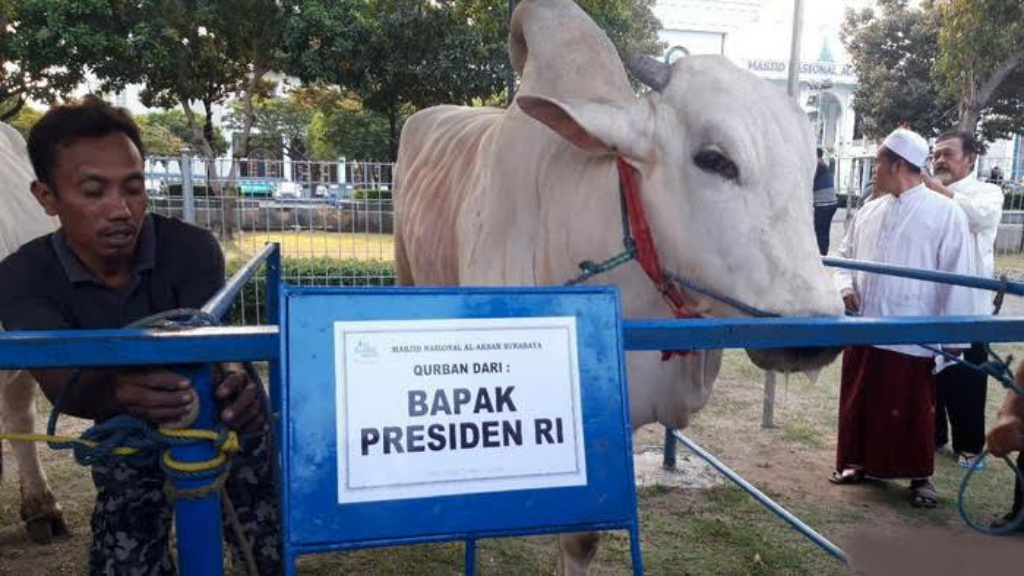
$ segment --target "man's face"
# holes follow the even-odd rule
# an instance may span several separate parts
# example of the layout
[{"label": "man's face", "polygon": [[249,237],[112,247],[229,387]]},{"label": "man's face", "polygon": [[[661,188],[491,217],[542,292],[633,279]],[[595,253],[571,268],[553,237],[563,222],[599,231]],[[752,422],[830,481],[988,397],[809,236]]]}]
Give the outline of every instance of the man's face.
[{"label": "man's face", "polygon": [[890,186],[892,182],[892,174],[895,169],[894,165],[890,163],[888,157],[884,154],[881,147],[876,155],[876,159],[874,167],[874,188],[876,192],[887,193],[891,193]]},{"label": "man's face", "polygon": [[48,214],[59,218],[64,233],[72,249],[89,264],[99,261],[130,261],[133,257],[148,202],[144,181],[143,162],[140,152],[127,136],[121,133],[115,133],[98,138],[82,138],[58,147],[49,185],[39,181],[33,183],[33,192]]},{"label": "man's face", "polygon": [[973,168],[974,156],[970,154],[964,154],[961,140],[957,138],[951,138],[937,143],[934,151],[933,160],[934,175],[945,185],[950,185],[968,176]]}]

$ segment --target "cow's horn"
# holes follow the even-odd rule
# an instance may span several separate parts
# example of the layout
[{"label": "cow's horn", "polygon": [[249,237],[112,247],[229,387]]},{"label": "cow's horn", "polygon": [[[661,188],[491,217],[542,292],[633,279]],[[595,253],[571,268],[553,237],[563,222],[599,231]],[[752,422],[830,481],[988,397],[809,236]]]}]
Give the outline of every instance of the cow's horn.
[{"label": "cow's horn", "polygon": [[633,55],[627,58],[627,67],[632,74],[642,83],[654,90],[660,92],[666,87],[670,80],[672,71],[672,67],[668,64],[646,55]]}]

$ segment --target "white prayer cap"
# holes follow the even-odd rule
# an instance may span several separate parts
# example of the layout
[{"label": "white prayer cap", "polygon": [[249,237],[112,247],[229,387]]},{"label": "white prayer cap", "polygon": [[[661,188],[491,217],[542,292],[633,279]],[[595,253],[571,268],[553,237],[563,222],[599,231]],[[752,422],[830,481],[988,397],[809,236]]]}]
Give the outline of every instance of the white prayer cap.
[{"label": "white prayer cap", "polygon": [[883,146],[895,153],[911,164],[920,168],[924,166],[929,153],[929,147],[927,141],[917,133],[907,129],[901,128],[897,128],[883,141]]}]

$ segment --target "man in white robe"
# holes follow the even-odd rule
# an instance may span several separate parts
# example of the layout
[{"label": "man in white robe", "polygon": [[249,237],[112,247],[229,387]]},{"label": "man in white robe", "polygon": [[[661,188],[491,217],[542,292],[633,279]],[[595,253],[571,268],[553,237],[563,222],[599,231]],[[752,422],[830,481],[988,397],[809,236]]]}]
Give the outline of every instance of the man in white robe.
[{"label": "man in white robe", "polygon": [[[911,502],[918,507],[936,507],[938,495],[929,480],[934,471],[935,429],[935,384],[933,352],[914,345],[850,347],[844,353],[839,416],[839,436],[836,471],[831,480],[839,484],[856,483],[866,476],[882,479],[911,479]],[[877,153],[875,189],[885,194],[861,207],[840,248],[840,257],[963,274],[972,273],[974,264],[966,218],[954,202],[925,188],[922,171],[928,156],[928,145],[922,137],[906,129],[897,129],[885,141]],[[969,289],[943,284],[852,271],[840,270],[835,277],[848,309],[872,317],[972,314],[975,310],[974,296]]]},{"label": "man in white robe", "polygon": [[[994,274],[994,247],[1002,212],[1004,194],[999,186],[978,181],[973,174],[979,149],[974,136],[969,133],[955,131],[942,134],[937,140],[933,156],[934,178],[925,176],[925,183],[932,190],[954,201],[966,217],[970,231],[970,241],[975,265],[972,274],[992,278]],[[936,445],[941,449],[952,437],[952,449],[962,467],[971,467],[984,446],[987,377],[963,366],[951,365],[942,369],[937,376],[936,421]],[[975,297],[975,314],[983,315],[992,313],[992,293],[982,290],[972,290]],[[971,363],[980,364],[988,359],[983,343],[974,343],[964,356]]]}]

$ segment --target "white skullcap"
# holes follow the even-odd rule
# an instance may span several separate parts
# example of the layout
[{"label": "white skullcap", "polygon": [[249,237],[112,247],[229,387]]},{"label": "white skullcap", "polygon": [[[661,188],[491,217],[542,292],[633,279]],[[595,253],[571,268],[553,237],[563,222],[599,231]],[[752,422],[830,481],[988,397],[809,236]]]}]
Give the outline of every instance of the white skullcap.
[{"label": "white skullcap", "polygon": [[907,129],[899,128],[890,133],[883,143],[883,146],[895,153],[911,164],[920,168],[924,166],[929,153],[929,148],[926,140],[917,133]]}]

